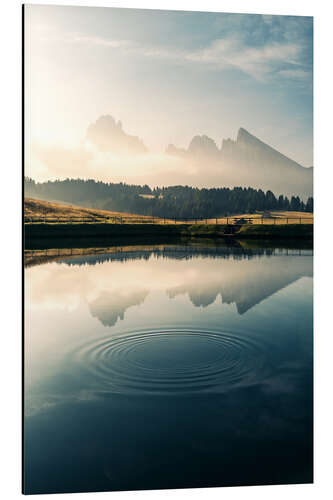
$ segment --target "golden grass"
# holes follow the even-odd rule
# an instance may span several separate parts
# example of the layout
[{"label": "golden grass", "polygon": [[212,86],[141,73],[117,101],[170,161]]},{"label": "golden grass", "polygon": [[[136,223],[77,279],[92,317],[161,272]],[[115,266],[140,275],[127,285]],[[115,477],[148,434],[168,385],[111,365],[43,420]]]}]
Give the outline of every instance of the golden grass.
[{"label": "golden grass", "polygon": [[[258,223],[259,224],[288,224],[296,223],[309,224],[313,224],[313,213],[293,211],[267,211],[263,212],[259,212],[252,214],[245,214],[235,215],[229,218],[229,222],[236,218],[252,219],[252,224]],[[219,219],[219,221],[226,220],[225,218],[223,219]]]},{"label": "golden grass", "polygon": [[57,202],[49,202],[41,200],[29,198],[24,198],[24,215],[28,217],[69,217],[99,217],[103,218],[108,217],[122,217],[140,219],[150,219],[151,217],[147,216],[113,211],[89,208]]},{"label": "golden grass", "polygon": [[108,218],[118,218],[123,223],[145,223],[153,222],[156,224],[182,224],[186,223],[191,224],[230,224],[234,223],[236,219],[251,219],[252,223],[265,224],[279,224],[294,223],[313,224],[313,213],[279,211],[263,212],[258,212],[254,214],[241,214],[228,217],[216,218],[210,218],[182,220],[168,219],[121,212],[89,208],[57,202],[50,202],[29,198],[24,198],[24,215],[27,217],[58,217],[62,219],[78,217],[103,219]]}]

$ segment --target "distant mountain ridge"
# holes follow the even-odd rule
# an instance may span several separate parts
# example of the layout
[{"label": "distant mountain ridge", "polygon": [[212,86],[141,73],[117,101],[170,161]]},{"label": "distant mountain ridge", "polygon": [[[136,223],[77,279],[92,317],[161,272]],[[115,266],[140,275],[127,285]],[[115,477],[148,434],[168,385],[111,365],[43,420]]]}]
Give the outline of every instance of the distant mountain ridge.
[{"label": "distant mountain ridge", "polygon": [[221,150],[222,154],[227,155],[237,153],[235,154],[245,153],[244,157],[246,158],[246,153],[251,150],[253,151],[258,150],[258,160],[260,155],[265,155],[270,156],[273,160],[273,158],[278,162],[284,162],[289,167],[298,169],[302,169],[306,168],[294,161],[259,139],[243,128],[240,128],[238,132],[237,139],[236,141],[232,141],[231,139],[223,140]]},{"label": "distant mountain ridge", "polygon": [[193,137],[187,150],[179,148],[171,144],[166,149],[166,154],[182,157],[195,164],[199,164],[203,162],[207,165],[217,165],[221,167],[220,173],[225,185],[251,186],[265,190],[270,189],[277,193],[283,192],[289,195],[297,194],[303,197],[312,196],[313,192],[313,167],[306,168],[259,139],[243,128],[240,128],[235,141],[231,139],[223,139],[220,150],[214,140],[205,135],[198,135]]},{"label": "distant mountain ridge", "polygon": [[[213,189],[219,187],[229,188],[240,187],[273,192],[277,198],[281,194],[290,198],[299,196],[305,203],[308,198],[313,196],[313,167],[307,169],[241,127],[238,131],[236,141],[230,138],[221,140],[220,146],[207,135],[194,135],[187,148],[180,148],[170,143],[163,155],[150,152],[143,141],[139,136],[129,134],[124,130],[121,122],[109,114],[100,116],[95,122],[90,123],[78,149],[73,151],[61,148],[37,149],[36,156],[48,170],[56,167],[67,178],[80,176],[82,170],[82,177],[94,179],[98,180],[102,177],[108,181],[138,185],[146,184],[154,187],[191,186],[201,189]],[[36,197],[43,199],[42,193]],[[148,191],[142,194],[152,194]]]},{"label": "distant mountain ridge", "polygon": [[[277,195],[283,193],[289,197],[294,196],[299,196],[304,200],[313,195],[313,167],[306,168],[277,150],[241,127],[238,131],[236,140],[229,139],[222,139],[220,148],[213,139],[206,135],[195,135],[190,142],[187,149],[177,147],[171,143],[166,149],[166,154],[182,159],[183,167],[177,168],[169,176],[165,175],[161,183],[165,185],[196,185],[196,177],[202,180],[204,174],[206,187],[225,186],[230,188],[237,186],[245,188],[250,186],[256,189],[270,190]],[[121,121],[116,121],[111,115],[99,116],[95,123],[91,123],[87,130],[86,139],[100,152],[107,152],[117,155],[139,156],[144,157],[149,151],[142,139],[136,136],[127,134],[123,129]],[[160,174],[155,173],[155,180],[151,183],[158,185]],[[140,169],[136,174],[141,175]]]},{"label": "distant mountain ridge", "polygon": [[195,135],[190,142],[188,149],[178,148],[172,144],[167,145],[166,152],[170,154],[198,154],[202,155],[207,154],[226,156],[236,152],[245,151],[250,149],[254,150],[256,149],[262,153],[272,154],[281,160],[291,163],[294,167],[307,168],[301,165],[267,144],[249,132],[245,128],[239,128],[236,141],[229,138],[227,139],[222,139],[221,149],[218,148],[215,141],[206,135]]}]

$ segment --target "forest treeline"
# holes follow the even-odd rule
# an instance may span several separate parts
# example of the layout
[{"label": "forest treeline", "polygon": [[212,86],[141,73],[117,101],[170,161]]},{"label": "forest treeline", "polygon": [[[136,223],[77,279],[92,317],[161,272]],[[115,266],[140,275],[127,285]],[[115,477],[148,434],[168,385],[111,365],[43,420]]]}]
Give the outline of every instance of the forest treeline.
[{"label": "forest treeline", "polygon": [[259,189],[236,187],[232,188],[195,188],[186,186],[157,187],[152,189],[147,185],[129,185],[125,183],[105,183],[100,181],[75,179],[58,180],[39,183],[30,178],[26,177],[24,181],[24,193],[26,197],[36,198],[40,200],[66,202],[86,207],[153,216],[171,218],[175,217],[182,218],[219,217],[243,213],[253,213],[264,210],[277,210],[313,212],[313,198],[309,197],[305,203],[297,196],[292,196],[290,199],[282,194],[277,197],[269,190],[265,192]]}]

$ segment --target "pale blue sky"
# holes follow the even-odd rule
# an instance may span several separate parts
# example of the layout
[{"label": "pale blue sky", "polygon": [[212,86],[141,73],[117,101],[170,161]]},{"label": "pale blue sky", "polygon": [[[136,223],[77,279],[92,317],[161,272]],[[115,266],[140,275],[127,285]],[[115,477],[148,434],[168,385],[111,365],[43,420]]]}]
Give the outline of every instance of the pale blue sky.
[{"label": "pale blue sky", "polygon": [[186,147],[194,134],[207,134],[220,145],[223,138],[235,138],[239,127],[244,128],[305,166],[312,166],[312,50],[313,22],[311,17],[270,16],[235,14],[209,13],[28,5],[26,9],[26,55],[27,141],[48,144],[73,144],[83,139],[88,125],[103,114],[110,114],[122,122],[126,133],[140,136],[152,152],[161,153],[170,142],[180,147]]}]

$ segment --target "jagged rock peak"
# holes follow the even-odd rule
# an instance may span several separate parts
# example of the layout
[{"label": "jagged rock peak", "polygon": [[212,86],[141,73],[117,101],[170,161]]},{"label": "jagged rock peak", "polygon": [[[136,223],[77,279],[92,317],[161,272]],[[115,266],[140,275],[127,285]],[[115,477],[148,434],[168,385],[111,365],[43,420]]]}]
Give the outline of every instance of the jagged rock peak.
[{"label": "jagged rock peak", "polygon": [[194,136],[190,143],[188,150],[191,153],[211,153],[215,154],[218,153],[218,149],[214,140],[205,135],[200,136],[199,135],[195,136]]},{"label": "jagged rock peak", "polygon": [[237,142],[248,142],[259,141],[256,137],[251,134],[245,129],[241,127],[238,132],[237,137]]},{"label": "jagged rock peak", "polygon": [[147,149],[142,140],[136,136],[129,135],[123,130],[121,121],[117,121],[110,115],[101,115],[96,121],[88,126],[86,139],[97,146],[98,150],[105,152],[138,154],[145,153]]},{"label": "jagged rock peak", "polygon": [[178,156],[176,155],[186,156],[187,152],[185,149],[176,147],[174,144],[169,144],[165,150],[166,154],[174,155]]},{"label": "jagged rock peak", "polygon": [[237,139],[236,143],[240,146],[243,147],[251,147],[256,149],[265,150],[266,152],[271,151],[269,152],[283,156],[279,152],[255,136],[251,134],[246,130],[244,128],[240,128],[238,132]]}]

